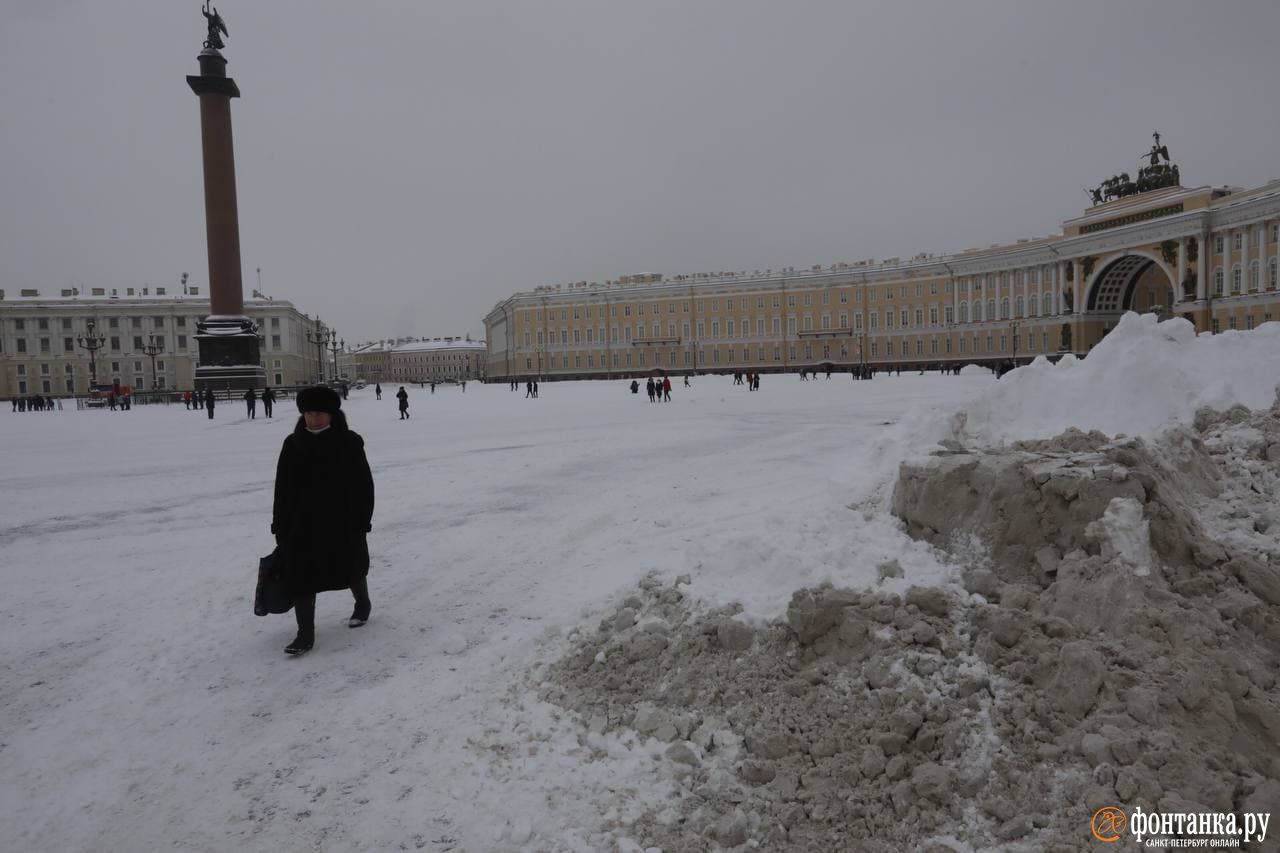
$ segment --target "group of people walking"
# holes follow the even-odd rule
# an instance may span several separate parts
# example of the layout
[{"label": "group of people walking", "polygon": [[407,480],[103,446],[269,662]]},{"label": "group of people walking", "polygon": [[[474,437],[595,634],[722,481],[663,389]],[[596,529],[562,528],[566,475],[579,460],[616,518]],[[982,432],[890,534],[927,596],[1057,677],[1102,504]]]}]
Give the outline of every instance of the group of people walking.
[{"label": "group of people walking", "polygon": [[214,417],[216,402],[212,389],[197,390],[184,392],[183,399],[187,409],[192,410],[206,410],[210,419]]},{"label": "group of people walking", "polygon": [[[260,395],[254,388],[247,389],[242,397],[246,405],[246,414],[249,419],[256,419],[256,414],[257,403],[260,399],[263,404],[264,413],[267,418],[273,417],[273,407],[276,400],[276,394],[269,386],[262,390]],[[202,410],[206,412],[209,419],[213,419],[216,408],[216,395],[212,389],[197,390],[183,392],[183,402],[188,410]]]},{"label": "group of people walking", "polygon": [[24,397],[17,397],[11,398],[12,412],[25,412],[52,411],[56,408],[61,408],[60,400],[55,403],[54,398],[40,395],[31,395]]},{"label": "group of people walking", "polygon": [[[666,376],[648,377],[646,384],[646,391],[650,402],[671,402],[671,385],[670,378]],[[637,380],[633,379],[630,385],[630,389],[633,394],[638,393],[639,385]]]},{"label": "group of people walking", "polygon": [[750,391],[755,391],[759,390],[759,374],[752,372],[743,373],[736,371],[733,375],[734,378],[733,385],[746,385]]},{"label": "group of people walking", "polygon": [[[263,403],[264,413],[267,418],[272,418],[273,414],[273,407],[275,400],[275,395],[269,386],[263,389],[260,399]],[[259,398],[254,389],[251,388],[245,391],[243,398],[246,403],[247,413],[248,418],[252,419],[256,419],[256,404]]]}]

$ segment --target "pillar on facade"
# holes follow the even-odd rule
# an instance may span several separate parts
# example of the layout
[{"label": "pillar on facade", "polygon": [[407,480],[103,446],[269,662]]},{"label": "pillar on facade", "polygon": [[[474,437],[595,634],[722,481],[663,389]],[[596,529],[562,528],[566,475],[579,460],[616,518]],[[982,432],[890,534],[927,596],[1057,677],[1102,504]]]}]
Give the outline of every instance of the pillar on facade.
[{"label": "pillar on facade", "polygon": [[226,73],[226,60],[219,52],[226,29],[219,15],[205,11],[210,35],[198,57],[200,74],[185,77],[190,87],[199,98],[211,315],[197,325],[199,363],[194,373],[196,387],[221,389],[265,386],[265,370],[262,366],[256,324],[244,314],[230,99],[241,95],[237,85]]},{"label": "pillar on facade", "polygon": [[1210,327],[1208,312],[1211,304],[1208,297],[1208,291],[1209,269],[1212,263],[1212,246],[1210,242],[1211,234],[1207,228],[1200,232],[1197,265],[1197,295],[1196,327],[1198,332],[1207,331]]},{"label": "pillar on facade", "polygon": [[[1179,238],[1178,245],[1178,261],[1176,271],[1176,280],[1173,287],[1174,297],[1174,302],[1180,302],[1185,300],[1185,293],[1183,287],[1183,282],[1186,276],[1187,264],[1187,238]],[[1171,304],[1170,309],[1175,308]]]}]

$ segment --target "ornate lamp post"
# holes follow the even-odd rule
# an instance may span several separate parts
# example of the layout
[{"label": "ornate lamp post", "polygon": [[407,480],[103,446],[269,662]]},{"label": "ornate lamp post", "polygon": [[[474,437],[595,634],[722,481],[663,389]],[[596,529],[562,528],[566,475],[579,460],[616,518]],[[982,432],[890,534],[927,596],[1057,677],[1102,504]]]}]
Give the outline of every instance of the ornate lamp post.
[{"label": "ornate lamp post", "polygon": [[157,390],[156,356],[164,351],[163,346],[156,343],[155,337],[154,333],[149,333],[147,342],[143,347],[143,353],[149,357],[151,361],[152,373],[152,391]]},{"label": "ornate lamp post", "polygon": [[337,340],[336,331],[331,329],[328,336],[328,342],[327,347],[332,354],[333,373],[332,378],[334,383],[338,383],[338,368],[337,353],[345,348],[345,340]]},{"label": "ornate lamp post", "polygon": [[317,317],[314,330],[308,330],[306,333],[306,339],[309,344],[317,347],[317,383],[323,383],[323,351],[328,339],[323,325]]},{"label": "ornate lamp post", "polygon": [[96,385],[96,360],[95,355],[96,351],[104,346],[106,341],[105,336],[95,334],[95,320],[91,318],[86,320],[86,333],[77,337],[77,345],[89,352],[91,377],[90,392]]}]

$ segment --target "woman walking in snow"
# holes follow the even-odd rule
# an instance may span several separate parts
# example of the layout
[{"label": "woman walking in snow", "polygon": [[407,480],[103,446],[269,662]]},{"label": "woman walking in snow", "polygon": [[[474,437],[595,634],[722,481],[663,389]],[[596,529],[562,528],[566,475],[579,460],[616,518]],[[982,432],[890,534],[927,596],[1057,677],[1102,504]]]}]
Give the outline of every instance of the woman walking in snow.
[{"label": "woman walking in snow", "polygon": [[408,406],[408,396],[404,386],[400,386],[396,396],[398,399],[398,406],[400,415],[400,419],[409,419]]},{"label": "woman walking in snow", "polygon": [[278,459],[271,530],[276,538],[285,579],[293,594],[298,636],[284,649],[287,654],[300,655],[313,648],[316,593],[350,588],[356,603],[348,624],[352,628],[365,624],[372,612],[367,585],[369,558],[366,535],[370,528],[374,502],[374,487],[361,436],[349,429],[337,392],[318,385],[300,391],[296,402],[301,415],[293,432],[285,440]]}]

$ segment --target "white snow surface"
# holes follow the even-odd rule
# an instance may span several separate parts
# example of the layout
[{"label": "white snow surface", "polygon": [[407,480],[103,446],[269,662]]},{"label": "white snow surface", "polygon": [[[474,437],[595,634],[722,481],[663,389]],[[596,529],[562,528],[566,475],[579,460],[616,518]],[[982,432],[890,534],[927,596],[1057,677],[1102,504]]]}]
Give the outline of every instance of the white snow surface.
[{"label": "white snow surface", "polygon": [[1277,380],[1276,355],[1280,348],[1280,323],[1266,323],[1251,331],[1227,331],[1217,335],[1196,335],[1190,322],[1179,318],[1157,323],[1156,315],[1128,313],[1083,361],[1070,355],[1053,364],[1043,357],[1005,376],[995,387],[968,406],[958,434],[973,444],[984,445],[1057,435],[1068,425],[1113,435],[1152,435],[1173,424],[1189,424],[1201,406],[1223,409],[1239,403],[1254,409],[1267,408],[1274,399]]},{"label": "white snow surface", "polygon": [[502,384],[409,388],[412,419],[399,421],[394,397],[363,388],[344,403],[352,427],[365,437],[378,495],[370,541],[372,618],[364,628],[348,629],[351,597],[339,591],[318,596],[316,648],[297,660],[282,654],[295,629],[293,616],[252,616],[257,559],[272,549],[269,525],[276,456],[297,415],[290,400],[279,402],[274,420],[247,420],[241,404],[224,401],[213,420],[181,405],[0,415],[0,571],[9,591],[0,604],[0,825],[14,850],[559,849],[602,849],[595,827],[609,814],[621,817],[667,799],[670,786],[644,744],[607,735],[580,747],[582,726],[521,688],[530,668],[561,656],[569,629],[591,626],[648,572],[692,575],[691,593],[711,605],[741,600],[745,618],[776,618],[795,588],[827,580],[855,586],[875,582],[877,562],[897,556],[907,573],[896,585],[942,577],[944,566],[882,514],[869,518],[847,507],[890,467],[873,455],[880,436],[913,404],[943,411],[996,380],[986,377],[905,376],[852,383],[847,376],[801,383],[795,375],[766,375],[755,393],[725,377],[699,377],[663,405],[629,393],[624,382],[544,383],[537,401]]},{"label": "white snow surface", "polygon": [[540,668],[566,651],[571,630],[591,630],[645,574],[690,575],[692,597],[709,606],[740,601],[747,621],[779,619],[793,590],[828,580],[857,588],[875,584],[878,564],[896,558],[905,572],[881,588],[950,581],[949,568],[930,547],[909,540],[885,510],[884,494],[899,463],[963,423],[971,440],[1053,435],[1069,425],[1135,434],[1190,417],[1197,405],[1271,404],[1280,326],[1196,339],[1185,324],[1127,317],[1085,361],[1020,369],[998,381],[989,373],[798,381],[795,376],[767,375],[758,393],[706,375],[662,405],[629,393],[624,382],[545,383],[538,401],[500,385],[410,389],[412,420],[397,420],[395,398],[358,390],[345,404],[353,428],[365,437],[377,489],[369,586],[375,608],[368,626],[347,629],[351,598],[340,591],[318,597],[316,649],[296,660],[281,653],[294,632],[293,616],[252,616],[257,558],[272,548],[268,529],[276,455],[297,414],[282,400],[275,420],[247,420],[239,404],[223,403],[214,421],[178,406],[0,415],[0,571],[8,591],[0,606],[0,820],[7,848],[18,850],[424,849],[429,850],[609,850],[623,835],[602,835],[600,825],[671,805],[676,783],[653,758],[665,745],[631,736],[588,734],[583,722],[533,696]]}]

